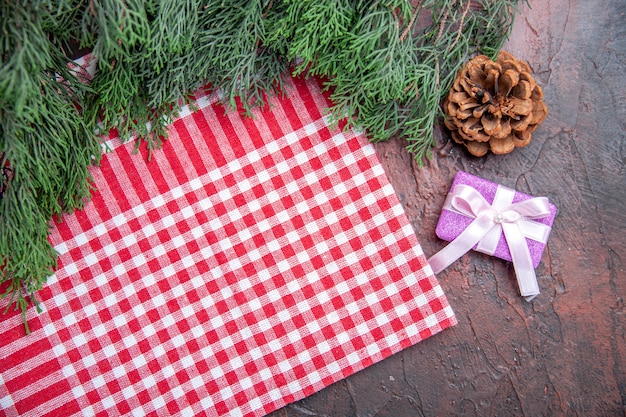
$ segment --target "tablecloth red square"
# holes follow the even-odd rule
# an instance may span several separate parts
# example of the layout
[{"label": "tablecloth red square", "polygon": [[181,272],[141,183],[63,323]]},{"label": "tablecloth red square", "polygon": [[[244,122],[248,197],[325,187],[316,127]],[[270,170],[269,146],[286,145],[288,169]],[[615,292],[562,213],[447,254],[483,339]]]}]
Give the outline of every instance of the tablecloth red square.
[{"label": "tablecloth red square", "polygon": [[363,136],[331,128],[323,112],[329,104],[315,80],[294,79],[288,98],[271,100],[271,108],[248,118],[225,110],[208,97],[197,98],[197,113],[185,109],[173,124],[169,139],[149,163],[143,155],[133,155],[133,143],[121,144],[113,138],[99,168],[92,171],[97,189],[86,209],[64,217],[62,223],[54,225],[50,239],[59,254],[59,268],[39,294],[44,311],[27,313],[32,334],[26,337],[19,314],[0,316],[0,414],[12,416],[75,415],[209,415],[256,416],[265,414],[315,392],[457,322],[372,147]]}]

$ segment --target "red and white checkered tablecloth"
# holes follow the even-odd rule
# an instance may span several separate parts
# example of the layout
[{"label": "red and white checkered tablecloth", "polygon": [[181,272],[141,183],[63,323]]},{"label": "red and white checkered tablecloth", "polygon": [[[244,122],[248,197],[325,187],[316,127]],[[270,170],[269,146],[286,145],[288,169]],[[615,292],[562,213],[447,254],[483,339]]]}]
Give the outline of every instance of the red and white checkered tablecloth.
[{"label": "red and white checkered tablecloth", "polygon": [[225,110],[205,96],[197,99],[198,112],[182,111],[164,145],[148,163],[143,155],[133,155],[133,144],[108,143],[113,149],[104,156],[101,167],[93,171],[97,191],[85,209],[67,216],[52,230],[51,241],[60,255],[58,269],[39,294],[44,312],[28,311],[31,335],[25,336],[20,314],[0,315],[0,414],[10,416],[143,415],[156,416],[260,416],[311,394],[457,322],[372,147],[363,136],[331,128],[322,113],[329,103],[315,81],[295,80],[287,99],[272,99],[272,107],[249,118]]}]

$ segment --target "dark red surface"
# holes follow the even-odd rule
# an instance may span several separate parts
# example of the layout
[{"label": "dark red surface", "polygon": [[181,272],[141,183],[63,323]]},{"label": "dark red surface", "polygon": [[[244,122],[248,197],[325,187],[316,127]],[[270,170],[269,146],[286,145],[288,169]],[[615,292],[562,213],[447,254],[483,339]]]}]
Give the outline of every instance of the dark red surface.
[{"label": "dark red surface", "polygon": [[[537,81],[542,85],[550,115],[534,133],[531,145],[504,156],[471,157],[460,147],[449,145],[420,169],[399,140],[377,145],[377,152],[401,200],[426,254],[430,256],[446,244],[435,236],[435,228],[444,198],[457,171],[462,170],[535,196],[547,196],[559,209],[548,245],[537,271],[541,294],[530,304],[519,296],[511,263],[475,252],[468,254],[437,276],[460,322],[457,326],[362,371],[322,391],[273,413],[272,417],[337,416],[626,416],[626,322],[624,315],[626,244],[626,145],[626,5],[623,0],[558,1],[546,2],[535,0],[520,6],[513,34],[504,49],[531,63]],[[449,140],[447,132],[437,131],[441,147]]]}]

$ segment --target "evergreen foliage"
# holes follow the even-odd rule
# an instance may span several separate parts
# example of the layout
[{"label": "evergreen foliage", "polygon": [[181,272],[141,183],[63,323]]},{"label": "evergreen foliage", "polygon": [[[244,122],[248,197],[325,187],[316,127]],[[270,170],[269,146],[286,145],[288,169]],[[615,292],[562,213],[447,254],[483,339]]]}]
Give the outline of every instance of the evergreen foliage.
[{"label": "evergreen foliage", "polygon": [[80,208],[91,193],[89,166],[98,163],[101,153],[101,147],[90,126],[84,121],[77,109],[88,90],[68,70],[66,57],[59,42],[63,37],[56,22],[64,14],[62,9],[51,10],[39,2],[0,2],[0,14],[3,18],[0,22],[2,67],[0,67],[0,165],[7,174],[0,203],[0,263],[2,270],[2,280],[7,286],[3,296],[9,298],[8,309],[12,304],[25,315],[26,309],[35,292],[40,289],[55,265],[56,254],[48,239],[50,219],[65,212]]},{"label": "evergreen foliage", "polygon": [[[91,193],[89,166],[98,164],[101,153],[100,135],[116,129],[123,140],[146,141],[149,151],[158,148],[167,135],[167,127],[183,104],[189,103],[189,95],[201,87],[220,94],[226,107],[247,111],[266,103],[266,96],[285,92],[285,81],[290,73],[323,77],[334,105],[329,110],[335,121],[347,118],[349,126],[360,126],[374,142],[402,136],[420,163],[434,145],[433,128],[440,114],[439,103],[449,89],[458,69],[475,53],[495,56],[511,30],[516,0],[159,0],[18,0],[0,2],[0,141],[0,165],[4,173],[0,189],[0,281],[7,286],[3,296],[23,313],[56,265],[56,255],[47,238],[51,218],[82,207]],[[76,44],[97,58],[97,69],[89,85],[79,81],[66,65]]]}]

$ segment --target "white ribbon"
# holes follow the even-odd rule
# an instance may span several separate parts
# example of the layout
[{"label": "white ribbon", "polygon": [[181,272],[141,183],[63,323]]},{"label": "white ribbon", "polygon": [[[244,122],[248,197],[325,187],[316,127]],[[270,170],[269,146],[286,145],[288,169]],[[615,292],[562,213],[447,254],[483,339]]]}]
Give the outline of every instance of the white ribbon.
[{"label": "white ribbon", "polygon": [[435,273],[440,272],[476,245],[476,250],[493,255],[503,232],[511,255],[521,295],[529,301],[539,294],[539,290],[532,261],[526,241],[526,237],[542,243],[547,243],[551,227],[531,220],[545,217],[550,214],[548,199],[544,197],[533,198],[514,204],[512,202],[516,191],[499,185],[491,206],[478,191],[469,185],[460,184],[455,186],[443,205],[445,209],[474,219],[470,225],[448,245],[427,260]]}]

